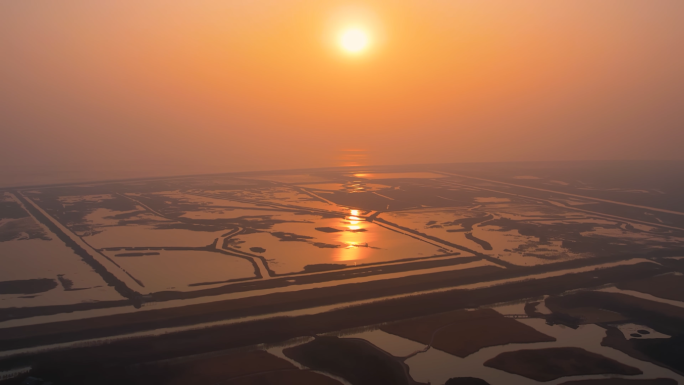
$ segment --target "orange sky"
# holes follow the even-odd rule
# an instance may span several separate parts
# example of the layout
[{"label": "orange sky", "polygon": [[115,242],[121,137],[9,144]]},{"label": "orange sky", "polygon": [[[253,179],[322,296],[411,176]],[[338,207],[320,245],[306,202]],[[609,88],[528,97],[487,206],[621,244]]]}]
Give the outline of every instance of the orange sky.
[{"label": "orange sky", "polygon": [[[100,178],[342,165],[525,160],[618,159],[684,159],[684,22],[684,2],[677,0],[591,0],[559,1],[414,0],[334,1],[295,0],[101,1],[77,0],[53,2],[29,0],[0,2],[0,146],[1,178],[18,173],[96,173]],[[345,23],[357,23],[368,29],[372,43],[365,53],[355,56],[345,55],[333,39]]]}]

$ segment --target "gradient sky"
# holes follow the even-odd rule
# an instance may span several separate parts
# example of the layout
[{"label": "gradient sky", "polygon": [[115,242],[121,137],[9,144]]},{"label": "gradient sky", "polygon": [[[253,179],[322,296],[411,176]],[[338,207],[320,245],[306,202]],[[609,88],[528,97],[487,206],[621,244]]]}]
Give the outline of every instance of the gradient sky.
[{"label": "gradient sky", "polygon": [[[83,176],[99,179],[212,172],[370,164],[544,160],[627,159],[684,159],[684,1],[678,0],[385,0],[357,1],[273,0],[231,0],[65,1],[9,0],[0,2],[0,176],[6,184]],[[344,25],[359,24],[370,34],[371,45],[365,53],[353,57],[341,51],[334,40]]]}]

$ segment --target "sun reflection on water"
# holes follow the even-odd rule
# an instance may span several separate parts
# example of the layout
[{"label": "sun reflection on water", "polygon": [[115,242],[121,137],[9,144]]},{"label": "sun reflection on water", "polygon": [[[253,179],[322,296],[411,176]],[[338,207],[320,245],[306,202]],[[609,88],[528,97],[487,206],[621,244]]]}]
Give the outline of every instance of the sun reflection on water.
[{"label": "sun reflection on water", "polygon": [[361,210],[350,209],[350,214],[340,223],[345,227],[345,231],[338,233],[338,241],[346,246],[337,249],[333,258],[336,261],[356,261],[365,258],[369,250],[369,241],[372,236],[368,230],[368,223],[361,216]]}]

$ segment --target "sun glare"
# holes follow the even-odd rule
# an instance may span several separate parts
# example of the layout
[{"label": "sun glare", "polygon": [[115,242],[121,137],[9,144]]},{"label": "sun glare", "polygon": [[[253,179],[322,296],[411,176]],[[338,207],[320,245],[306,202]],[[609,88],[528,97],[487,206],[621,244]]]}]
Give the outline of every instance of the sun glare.
[{"label": "sun glare", "polygon": [[341,48],[345,51],[349,53],[355,54],[360,53],[365,50],[368,46],[370,41],[368,34],[364,30],[357,28],[350,28],[345,30],[340,34],[339,41]]}]

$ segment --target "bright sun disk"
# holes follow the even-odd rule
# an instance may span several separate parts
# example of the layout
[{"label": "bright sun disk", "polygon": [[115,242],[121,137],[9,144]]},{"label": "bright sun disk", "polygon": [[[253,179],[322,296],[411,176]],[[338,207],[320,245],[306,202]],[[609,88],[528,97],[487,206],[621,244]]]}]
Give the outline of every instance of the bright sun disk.
[{"label": "bright sun disk", "polygon": [[350,53],[358,53],[366,49],[369,43],[369,38],[366,32],[360,29],[356,28],[352,28],[346,30],[341,33],[339,42],[342,48],[346,51]]}]

